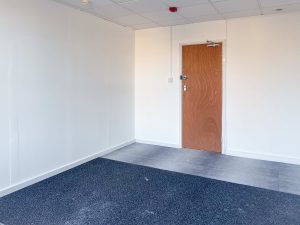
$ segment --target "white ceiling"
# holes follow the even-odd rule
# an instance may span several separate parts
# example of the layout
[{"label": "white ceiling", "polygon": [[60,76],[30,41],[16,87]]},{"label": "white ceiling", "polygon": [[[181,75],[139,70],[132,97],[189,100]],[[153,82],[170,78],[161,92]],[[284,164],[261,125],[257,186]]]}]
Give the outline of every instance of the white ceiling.
[{"label": "white ceiling", "polygon": [[[90,0],[90,4],[83,6],[80,0],[54,0],[56,1],[90,13],[99,17],[116,23],[125,26],[131,27],[134,29],[140,29],[164,26],[168,26],[215,20],[267,14],[281,13],[284,12],[300,11],[300,0]],[[167,9],[171,6],[178,6],[178,13],[170,13]],[[282,9],[282,11],[277,11],[277,9]]]}]

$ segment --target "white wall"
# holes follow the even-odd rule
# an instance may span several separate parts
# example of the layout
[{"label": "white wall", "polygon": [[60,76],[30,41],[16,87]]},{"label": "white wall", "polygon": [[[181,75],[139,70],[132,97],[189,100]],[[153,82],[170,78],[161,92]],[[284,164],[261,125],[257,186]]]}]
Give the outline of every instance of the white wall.
[{"label": "white wall", "polygon": [[178,136],[178,112],[179,108],[177,107],[178,95],[176,86],[168,84],[167,82],[170,72],[170,43],[169,28],[158,28],[149,30],[137,31],[136,36],[136,49],[135,53],[136,59],[136,67],[135,72],[137,76],[135,81],[136,85],[135,93],[136,99],[135,103],[136,127],[136,139],[139,140],[155,141],[164,144],[168,144],[172,145],[177,144]]},{"label": "white wall", "polygon": [[65,165],[134,139],[134,32],[130,30],[48,0],[33,0],[23,1],[15,0],[1,1],[0,16],[0,116],[0,190],[14,185]]},{"label": "white wall", "polygon": [[181,146],[181,104],[180,95],[181,91],[180,82],[178,78],[181,72],[180,44],[197,43],[202,43],[207,40],[224,41],[225,45],[224,66],[224,105],[223,150],[226,154],[294,163],[300,164],[300,145],[297,140],[299,134],[300,120],[298,116],[300,112],[300,90],[298,86],[300,79],[300,66],[299,62],[300,48],[300,13],[295,13],[234,19],[227,21],[218,21],[187,25],[173,27],[173,36],[172,51],[174,83],[167,83],[171,72],[170,61],[170,28],[149,29],[136,32],[136,136],[141,142],[163,144],[170,146]]},{"label": "white wall", "polygon": [[258,158],[300,163],[300,145],[299,141],[300,117],[300,62],[300,13],[295,14],[279,15],[230,20],[228,24],[227,55],[227,149],[229,154],[234,154],[246,156],[251,155]]},{"label": "white wall", "polygon": [[[10,179],[10,157],[9,146],[10,148],[9,138],[10,134],[9,129],[9,104],[8,100],[9,92],[8,84],[10,83],[8,76],[6,75],[9,69],[4,60],[3,53],[8,53],[3,45],[0,45],[0,75],[1,79],[0,86],[0,138],[0,188],[9,185]],[[1,35],[0,40],[1,42]]]}]

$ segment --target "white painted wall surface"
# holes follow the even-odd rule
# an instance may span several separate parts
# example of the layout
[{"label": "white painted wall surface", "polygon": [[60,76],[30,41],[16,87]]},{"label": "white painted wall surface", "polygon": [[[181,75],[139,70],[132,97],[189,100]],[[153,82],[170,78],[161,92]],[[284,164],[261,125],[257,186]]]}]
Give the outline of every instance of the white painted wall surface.
[{"label": "white painted wall surface", "polygon": [[294,14],[278,15],[230,20],[228,23],[227,56],[227,153],[272,160],[300,163],[300,145],[299,141],[300,117],[300,41],[300,13]]},{"label": "white painted wall surface", "polygon": [[155,141],[164,144],[176,145],[178,138],[177,130],[178,110],[177,104],[178,98],[177,87],[173,84],[168,84],[168,79],[170,72],[170,43],[169,28],[158,28],[154,29],[141,31],[137,31],[136,36],[136,45],[135,49],[136,69],[135,67],[136,78],[135,82],[136,86],[135,93],[136,105],[135,109],[136,121],[136,139],[139,140]]},{"label": "white painted wall surface", "polygon": [[12,0],[1,1],[0,14],[0,111],[0,190],[14,185],[65,165],[134,139],[134,32],[130,30],[48,0],[31,0],[25,1]]},{"label": "white painted wall surface", "polygon": [[[9,104],[8,100],[9,96],[9,91],[8,84],[10,83],[9,78],[7,74],[10,66],[6,64],[3,55],[8,53],[6,46],[0,45],[0,81],[1,79],[0,86],[0,142],[0,189],[3,187],[8,186],[10,182],[10,158],[9,154],[10,154],[9,150],[10,148],[9,144],[10,144],[9,138],[10,134],[9,123]],[[1,35],[0,37],[0,41],[2,41]]]},{"label": "white painted wall surface", "polygon": [[170,84],[167,79],[170,73],[170,47],[169,28],[149,29],[136,32],[136,136],[141,142],[163,144],[170,146],[181,146],[181,102],[180,98],[181,88],[178,78],[181,72],[181,61],[179,49],[179,44],[196,43],[201,43],[207,40],[225,40],[226,63],[224,65],[224,129],[223,137],[224,147],[223,151],[227,154],[262,159],[295,163],[300,164],[300,145],[298,141],[300,122],[300,90],[298,86],[300,79],[300,66],[299,62],[300,48],[300,13],[294,13],[234,19],[227,21],[217,21],[173,27],[173,69],[174,83]]}]

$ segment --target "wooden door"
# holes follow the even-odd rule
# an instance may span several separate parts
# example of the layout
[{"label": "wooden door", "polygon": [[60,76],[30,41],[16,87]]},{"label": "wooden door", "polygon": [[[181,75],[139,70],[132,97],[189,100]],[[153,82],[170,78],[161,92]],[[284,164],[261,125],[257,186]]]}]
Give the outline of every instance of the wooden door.
[{"label": "wooden door", "polygon": [[207,44],[183,46],[182,56],[183,74],[187,79],[182,81],[183,117],[182,121],[183,133],[183,147],[192,149],[209,151],[214,152],[221,152],[222,134],[222,44],[218,42],[218,46],[210,47]]}]

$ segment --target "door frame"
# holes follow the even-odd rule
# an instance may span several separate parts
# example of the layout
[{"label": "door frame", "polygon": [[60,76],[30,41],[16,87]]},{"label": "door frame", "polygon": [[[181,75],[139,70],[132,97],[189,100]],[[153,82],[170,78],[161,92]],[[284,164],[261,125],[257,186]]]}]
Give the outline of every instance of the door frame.
[{"label": "door frame", "polygon": [[[209,41],[222,43],[222,130],[221,143],[222,141],[221,150],[221,154],[226,154],[227,139],[226,132],[226,124],[227,126],[226,119],[226,88],[226,60],[227,56],[226,47],[226,40],[222,39],[223,40],[217,39],[213,39]],[[180,147],[183,148],[183,126],[182,122],[183,112],[183,105],[182,92],[183,94],[182,87],[182,82],[180,79],[179,86],[179,107],[180,107],[179,111],[180,115],[179,119],[180,137]],[[188,45],[198,45],[207,44],[207,42],[205,41],[200,41],[198,42],[180,42],[179,45],[179,64],[180,76],[182,73],[182,50],[183,46]]]}]

